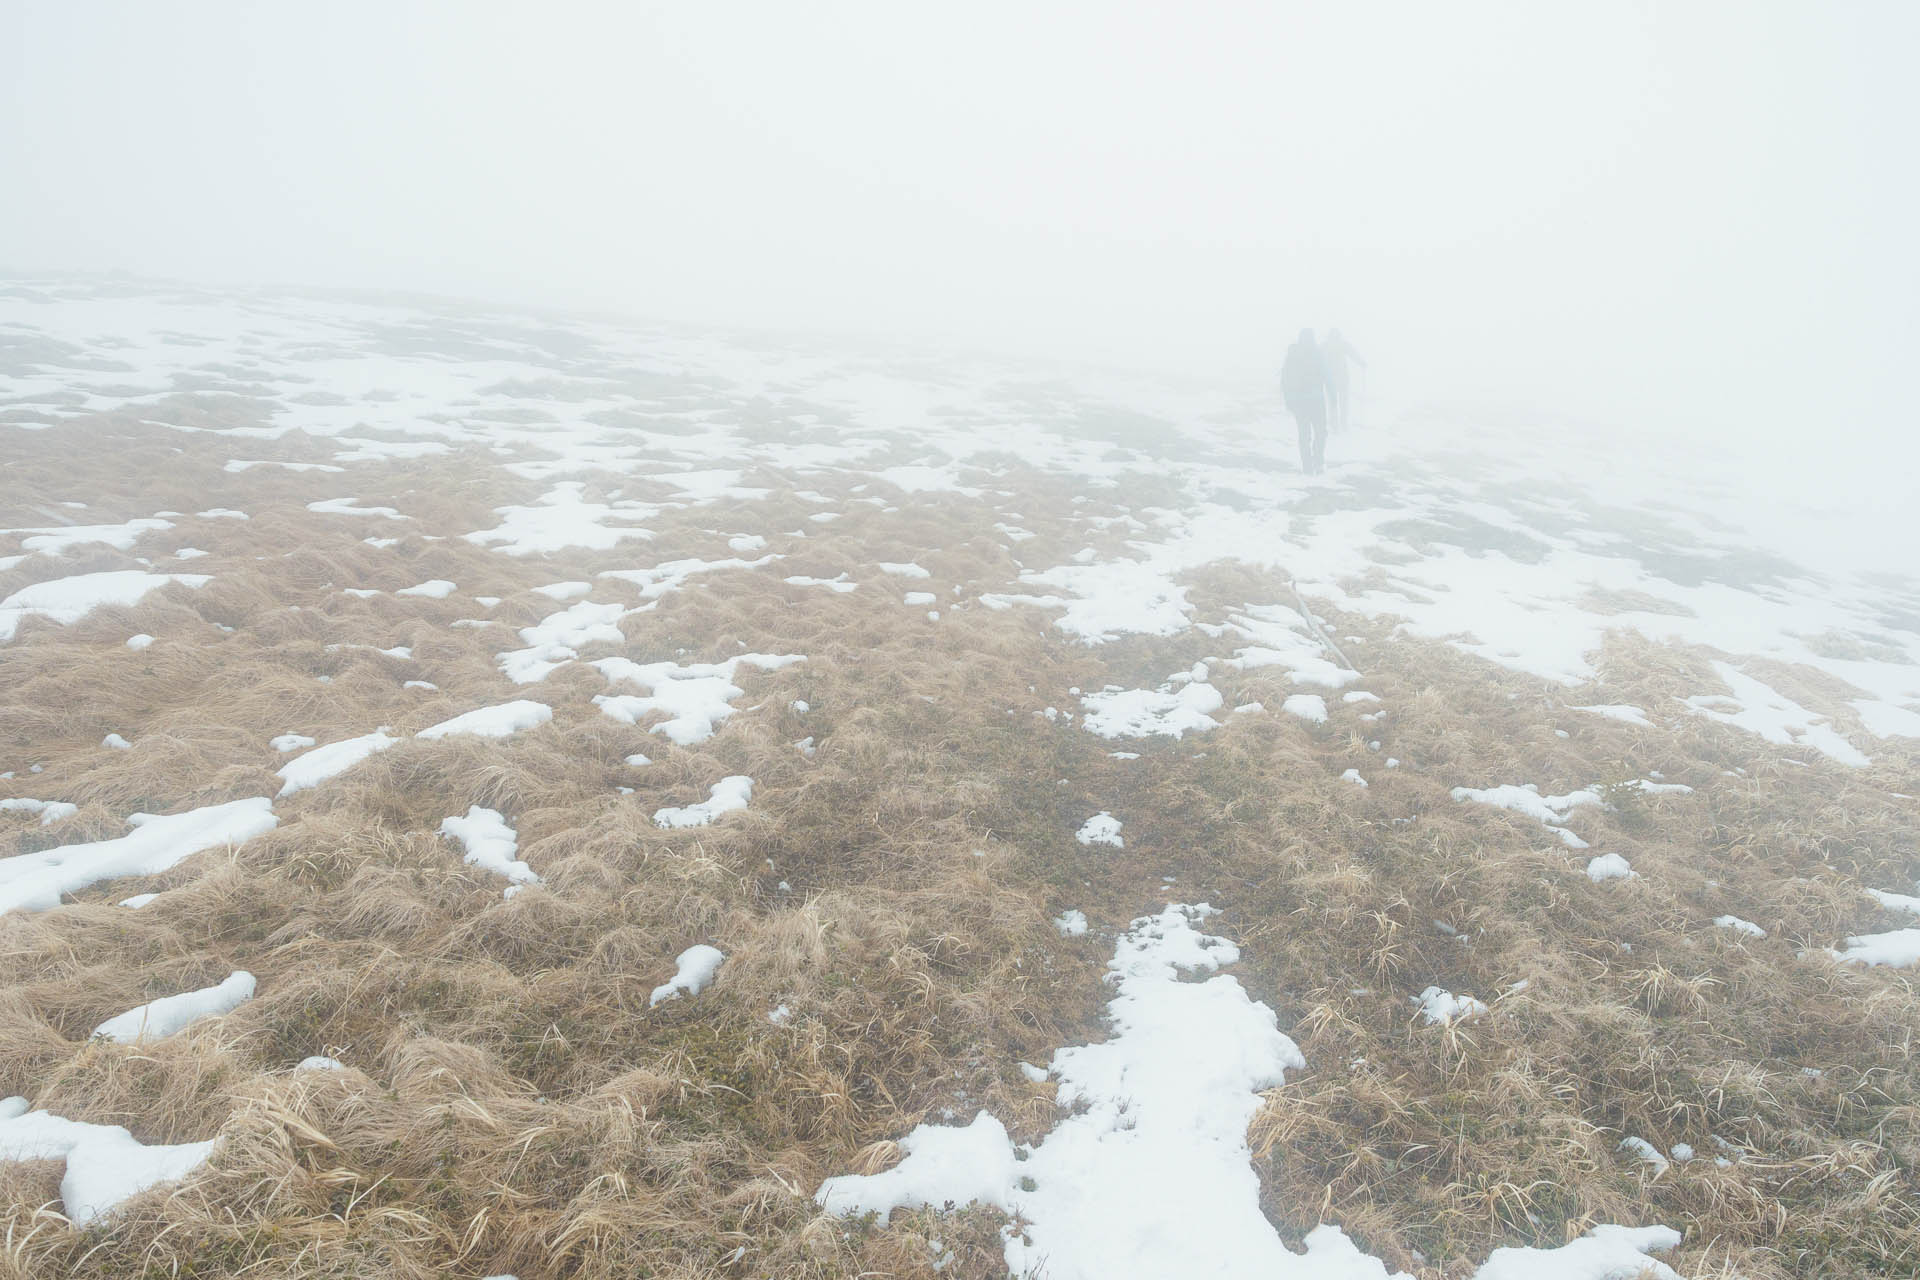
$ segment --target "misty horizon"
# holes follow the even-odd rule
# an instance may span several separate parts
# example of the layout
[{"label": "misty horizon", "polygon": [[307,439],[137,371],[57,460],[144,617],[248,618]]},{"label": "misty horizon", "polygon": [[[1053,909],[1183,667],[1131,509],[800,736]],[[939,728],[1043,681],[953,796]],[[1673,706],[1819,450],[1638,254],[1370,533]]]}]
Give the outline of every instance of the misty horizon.
[{"label": "misty horizon", "polygon": [[1402,8],[1375,15],[1248,7],[1172,17],[1144,9],[975,7],[963,23],[866,5],[708,10],[571,5],[524,22],[503,6],[345,6],[309,18],[239,6],[26,6],[0,56],[14,123],[0,134],[0,164],[31,197],[0,210],[0,265],[12,271],[123,271],[202,284],[420,292],[499,304],[610,311],[670,322],[879,338],[1200,375],[1269,375],[1299,328],[1342,328],[1369,357],[1370,394],[1391,405],[1458,404],[1785,448],[1811,430],[1852,450],[1904,445],[1917,396],[1903,370],[1916,325],[1915,180],[1900,145],[1920,104],[1898,61],[1917,18],[1901,6],[1649,8],[1580,17]]}]

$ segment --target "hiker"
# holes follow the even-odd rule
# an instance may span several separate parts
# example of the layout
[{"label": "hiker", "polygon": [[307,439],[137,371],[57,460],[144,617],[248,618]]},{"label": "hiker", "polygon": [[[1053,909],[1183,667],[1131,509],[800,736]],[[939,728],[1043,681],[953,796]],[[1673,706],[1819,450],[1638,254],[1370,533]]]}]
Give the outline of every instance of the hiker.
[{"label": "hiker", "polygon": [[1327,396],[1326,371],[1311,328],[1302,330],[1286,353],[1281,375],[1283,399],[1289,413],[1295,419],[1303,471],[1309,475],[1319,474],[1324,466],[1324,453],[1327,430]]},{"label": "hiker", "polygon": [[1364,369],[1367,364],[1355,348],[1335,329],[1330,330],[1320,349],[1325,372],[1330,426],[1344,428],[1348,425],[1350,405],[1349,359]]}]

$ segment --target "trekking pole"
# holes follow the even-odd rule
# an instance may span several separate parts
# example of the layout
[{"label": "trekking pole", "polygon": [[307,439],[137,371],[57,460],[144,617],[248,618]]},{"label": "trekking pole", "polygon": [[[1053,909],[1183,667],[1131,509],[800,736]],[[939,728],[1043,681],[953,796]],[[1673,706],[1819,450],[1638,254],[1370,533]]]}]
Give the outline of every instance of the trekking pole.
[{"label": "trekking pole", "polygon": [[1337,656],[1348,670],[1359,670],[1325,632],[1319,625],[1299,593],[1293,577],[1288,574],[1288,586],[1297,610],[1317,639]]}]

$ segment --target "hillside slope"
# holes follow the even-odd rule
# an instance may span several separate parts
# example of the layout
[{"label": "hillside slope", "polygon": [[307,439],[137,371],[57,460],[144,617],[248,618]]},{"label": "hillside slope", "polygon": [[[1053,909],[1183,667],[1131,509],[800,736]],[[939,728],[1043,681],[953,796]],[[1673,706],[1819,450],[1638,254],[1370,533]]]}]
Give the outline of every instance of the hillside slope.
[{"label": "hillside slope", "polygon": [[1336,433],[1328,476],[1306,480],[1261,389],[1192,388],[437,307],[16,280],[0,298],[0,1098],[0,1276],[908,1276],[1276,1274],[1817,1276],[1920,1273],[1920,1071],[1912,1061],[1920,939],[1920,590],[1910,581],[1819,573],[1769,545],[1735,491],[1514,431]]}]

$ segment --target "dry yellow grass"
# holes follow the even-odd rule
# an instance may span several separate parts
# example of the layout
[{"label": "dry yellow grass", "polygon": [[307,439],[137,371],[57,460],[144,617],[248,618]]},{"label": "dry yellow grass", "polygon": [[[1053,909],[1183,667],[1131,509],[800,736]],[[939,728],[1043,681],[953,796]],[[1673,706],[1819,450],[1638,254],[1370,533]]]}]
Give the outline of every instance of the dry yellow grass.
[{"label": "dry yellow grass", "polygon": [[[943,592],[1005,589],[1017,569],[984,501],[904,497],[885,520],[829,477],[818,486],[846,510],[769,571],[721,571],[622,621],[628,657],[716,661],[743,651],[807,654],[805,664],[743,675],[739,712],[713,739],[686,750],[594,710],[604,679],[578,664],[535,686],[510,687],[492,657],[555,605],[532,586],[690,555],[723,556],[728,531],[795,528],[814,507],[789,497],[666,512],[648,543],[522,560],[441,535],[490,526],[489,508],[540,492],[458,455],[356,470],[334,488],[419,517],[409,524],[308,513],[311,477],[219,471],[226,444],[115,419],[30,441],[0,487],[0,523],[84,488],[99,519],[232,505],[255,518],[194,526],[207,588],[169,590],[63,628],[30,621],[0,653],[0,761],[20,793],[75,800],[80,812],[50,827],[6,818],[0,855],[119,834],[124,817],[276,792],[274,734],[408,733],[472,707],[528,696],[554,705],[553,723],[503,741],[406,742],[277,805],[278,830],[148,879],[104,883],[56,912],[0,916],[0,1093],[161,1142],[223,1138],[205,1169],[85,1232],[58,1216],[58,1165],[0,1163],[0,1276],[932,1277],[938,1237],[952,1278],[1002,1275],[997,1220],[981,1209],[862,1225],[818,1217],[810,1197],[823,1175],[885,1167],[914,1123],[987,1107],[1031,1141],[1057,1113],[1016,1065],[1097,1037],[1110,934],[1166,898],[1212,901],[1245,953],[1239,980],[1276,1009],[1310,1065],[1269,1096],[1250,1133],[1270,1218],[1289,1234],[1336,1220],[1367,1249],[1421,1277],[1463,1276],[1497,1244],[1560,1242],[1595,1222],[1669,1223],[1688,1235],[1673,1264],[1690,1276],[1802,1277],[1920,1272],[1920,1087],[1913,974],[1836,966],[1821,948],[1892,921],[1854,887],[1910,883],[1920,838],[1913,757],[1892,746],[1853,772],[1694,717],[1646,731],[1566,709],[1601,700],[1661,707],[1710,683],[1709,655],[1614,636],[1591,689],[1549,687],[1360,618],[1338,618],[1386,718],[1311,728],[1284,715],[1236,715],[1199,740],[1111,744],[1040,713],[1078,707],[1069,689],[1152,682],[1220,650],[1202,634],[1079,647],[1030,609],[906,608],[875,562],[919,558]],[[1656,772],[1696,792],[1622,801],[1584,827],[1642,878],[1594,885],[1577,856],[1528,819],[1451,800],[1449,787],[1531,781],[1556,791]],[[102,1018],[237,969],[259,977],[256,1000],[152,1045],[87,1042]],[[510,899],[436,830],[473,803],[500,809],[544,883]],[[1061,518],[1072,496],[1057,480],[1012,471],[1027,563],[1057,563],[1085,544]],[[757,780],[751,808],[704,829],[659,831],[649,816],[739,772]],[[1284,579],[1218,565],[1190,584],[1202,609],[1285,600]],[[700,941],[728,953],[715,985],[696,999],[648,1006],[679,950]],[[1431,983],[1484,998],[1495,1014],[1446,1027],[1420,1026],[1408,998]],[[1658,1177],[1615,1151],[1626,1133],[1701,1153]],[[1081,847],[1072,833],[1091,812],[1125,807],[1126,850]],[[1283,676],[1216,671],[1229,704],[1283,699]],[[448,600],[339,594],[439,577],[460,584]],[[245,422],[244,405],[182,401],[171,420]],[[1835,698],[1806,673],[1779,672],[1777,687],[1826,710]],[[847,570],[864,584],[845,596],[780,580]],[[1063,939],[1049,917],[1082,908],[1096,936]],[[1765,923],[1765,940],[1712,927],[1723,911]],[[123,552],[73,554],[70,571],[127,566]],[[325,456],[295,435],[256,456]],[[310,1053],[346,1061],[341,1073],[291,1071]],[[1151,503],[1147,486],[1099,501]],[[111,904],[161,890],[142,911]]]}]

